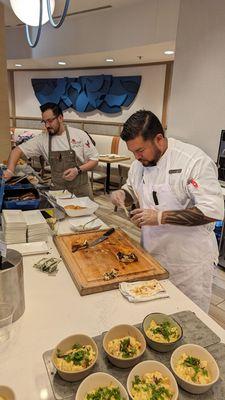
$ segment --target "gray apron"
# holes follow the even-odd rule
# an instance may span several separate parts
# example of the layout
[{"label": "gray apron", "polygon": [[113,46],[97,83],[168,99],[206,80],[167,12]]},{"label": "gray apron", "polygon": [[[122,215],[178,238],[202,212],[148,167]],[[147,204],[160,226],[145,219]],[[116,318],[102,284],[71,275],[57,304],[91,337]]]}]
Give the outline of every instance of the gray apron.
[{"label": "gray apron", "polygon": [[75,152],[71,147],[69,134],[67,126],[65,127],[66,131],[67,138],[69,145],[69,150],[59,151],[52,151],[52,137],[53,136],[49,135],[49,163],[51,167],[51,177],[52,183],[54,190],[67,190],[72,193],[79,197],[88,196],[93,199],[93,195],[87,171],[83,172],[76,177],[73,181],[66,181],[63,177],[63,173],[68,169],[81,166],[82,164]]}]

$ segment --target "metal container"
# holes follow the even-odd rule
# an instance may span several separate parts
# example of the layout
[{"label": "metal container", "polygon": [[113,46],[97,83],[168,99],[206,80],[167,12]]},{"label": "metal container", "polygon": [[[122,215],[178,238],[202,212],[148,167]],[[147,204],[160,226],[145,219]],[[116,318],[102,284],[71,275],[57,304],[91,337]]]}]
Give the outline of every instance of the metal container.
[{"label": "metal container", "polygon": [[6,258],[2,258],[2,262],[0,266],[0,302],[9,303],[13,305],[15,309],[13,317],[13,321],[15,321],[23,314],[25,309],[24,292],[24,285],[23,268],[22,255],[17,251],[10,249],[7,250]]}]

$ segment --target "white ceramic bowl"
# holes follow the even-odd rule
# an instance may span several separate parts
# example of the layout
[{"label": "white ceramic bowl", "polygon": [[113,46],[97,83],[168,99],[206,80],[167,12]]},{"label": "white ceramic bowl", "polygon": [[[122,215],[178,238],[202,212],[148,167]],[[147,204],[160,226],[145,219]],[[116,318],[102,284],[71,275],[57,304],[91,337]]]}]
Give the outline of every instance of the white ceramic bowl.
[{"label": "white ceramic bowl", "polygon": [[[166,352],[174,350],[177,347],[183,336],[183,332],[182,328],[171,316],[161,313],[151,313],[144,318],[142,325],[143,330],[145,338],[149,346],[155,350],[161,352]],[[155,341],[151,338],[148,336],[146,332],[152,320],[159,324],[165,321],[167,321],[173,326],[177,327],[177,328],[179,332],[179,337],[176,341],[168,343],[164,343]]]},{"label": "white ceramic bowl", "polygon": [[[86,335],[82,334],[76,334],[68,337],[64,339],[59,343],[57,345],[54,350],[53,350],[51,359],[54,366],[57,370],[59,375],[65,380],[71,382],[79,381],[85,377],[90,373],[96,362],[98,357],[98,349],[96,344],[94,340],[90,337]],[[74,371],[72,372],[68,371],[64,371],[58,368],[55,362],[55,360],[57,356],[57,349],[59,349],[63,354],[67,351],[72,348],[75,343],[78,343],[82,345],[91,345],[95,352],[95,357],[94,362],[85,369],[80,371]]]},{"label": "white ceramic bowl", "polygon": [[0,386],[0,397],[1,395],[4,399],[9,400],[16,400],[16,398],[14,392],[9,387],[5,386]]},{"label": "white ceramic bowl", "polygon": [[[217,364],[215,360],[211,354],[204,348],[198,345],[192,344],[186,344],[177,348],[172,354],[170,362],[172,370],[174,374],[179,385],[185,390],[193,394],[199,394],[204,393],[210,389],[216,382],[219,378],[219,369]],[[209,371],[212,377],[212,381],[207,384],[199,384],[192,382],[188,382],[178,375],[175,369],[179,359],[183,353],[198,358],[202,360],[207,361]]]},{"label": "white ceramic bowl", "polygon": [[75,400],[84,400],[86,395],[91,391],[98,388],[99,387],[104,387],[112,385],[118,387],[119,387],[120,393],[121,393],[121,397],[125,400],[129,400],[129,398],[126,390],[124,387],[117,379],[110,375],[106,373],[101,372],[97,372],[88,376],[87,378],[83,380],[78,389],[76,393]]},{"label": "white ceramic bowl", "polygon": [[175,378],[167,367],[161,363],[157,361],[151,360],[147,360],[149,361],[144,361],[136,365],[131,371],[128,376],[127,381],[127,389],[129,396],[130,396],[132,400],[133,398],[131,391],[132,387],[132,383],[134,380],[136,375],[137,375],[141,378],[142,378],[144,374],[158,371],[158,372],[162,373],[163,376],[165,376],[169,377],[171,388],[174,394],[171,400],[177,400],[179,395],[178,387]]},{"label": "white ceramic bowl", "polygon": [[[119,325],[115,326],[108,331],[105,335],[103,339],[103,346],[105,353],[106,351],[107,356],[112,364],[120,368],[128,368],[133,366],[139,362],[146,348],[146,343],[144,337],[140,331],[135,327],[131,325],[130,325],[122,324],[124,325]],[[119,339],[126,336],[131,336],[133,337],[141,343],[141,346],[140,353],[134,357],[130,358],[121,358],[111,355],[108,350],[108,342],[114,339]]]},{"label": "white ceramic bowl", "polygon": [[[82,197],[80,198],[62,199],[58,199],[57,201],[59,205],[63,207],[67,215],[71,217],[77,217],[94,214],[98,208],[99,206],[98,204],[93,201],[88,197]],[[69,205],[80,206],[86,208],[76,209],[72,209],[64,208]]]}]

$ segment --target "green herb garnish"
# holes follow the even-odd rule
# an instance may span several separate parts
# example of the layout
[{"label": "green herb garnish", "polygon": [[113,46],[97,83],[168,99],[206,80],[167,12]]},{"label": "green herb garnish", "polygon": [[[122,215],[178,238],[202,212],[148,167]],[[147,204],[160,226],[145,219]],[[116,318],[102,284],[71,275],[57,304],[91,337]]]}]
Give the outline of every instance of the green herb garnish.
[{"label": "green herb garnish", "polygon": [[136,353],[137,351],[135,347],[131,345],[130,340],[130,338],[124,338],[120,343],[120,350],[122,353],[122,357],[125,358],[129,358],[133,357]]},{"label": "green herb garnish", "polygon": [[165,321],[157,327],[150,330],[154,333],[152,334],[160,334],[168,341],[170,340],[170,336],[174,335],[174,332],[171,331],[171,324],[167,321]]},{"label": "green herb garnish", "polygon": [[193,376],[191,378],[193,382],[196,382],[197,378],[197,374],[201,371],[202,372],[204,376],[208,376],[208,372],[203,366],[203,369],[200,365],[200,359],[193,357],[189,356],[184,360],[183,365],[193,368],[194,372],[195,372]]},{"label": "green herb garnish", "polygon": [[121,396],[120,391],[118,387],[108,388],[110,387],[100,387],[92,393],[88,393],[86,397],[87,400],[112,400],[110,399],[117,400],[124,400]]}]

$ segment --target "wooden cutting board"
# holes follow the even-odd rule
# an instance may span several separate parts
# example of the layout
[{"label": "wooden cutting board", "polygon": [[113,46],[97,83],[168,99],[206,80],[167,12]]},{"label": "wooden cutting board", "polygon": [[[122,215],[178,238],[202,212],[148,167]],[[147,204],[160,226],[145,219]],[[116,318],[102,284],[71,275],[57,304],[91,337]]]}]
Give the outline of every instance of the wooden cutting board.
[{"label": "wooden cutting board", "polygon": [[[64,261],[67,268],[81,295],[90,294],[118,288],[120,282],[126,281],[127,282],[142,280],[157,279],[166,279],[169,275],[167,271],[151,256],[138,245],[131,240],[125,232],[118,228],[105,240],[95,246],[72,253],[72,244],[81,244],[86,240],[91,241],[101,237],[105,231],[98,232],[94,231],[86,233],[63,235],[54,236],[54,240],[60,254]],[[116,255],[118,251],[135,253],[138,258],[138,262],[124,263],[117,260]],[[105,272],[109,272],[113,269],[117,269],[118,276],[112,280],[106,281],[103,276]]]}]

